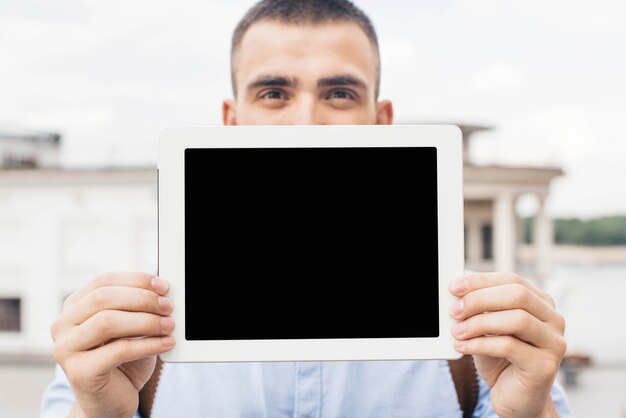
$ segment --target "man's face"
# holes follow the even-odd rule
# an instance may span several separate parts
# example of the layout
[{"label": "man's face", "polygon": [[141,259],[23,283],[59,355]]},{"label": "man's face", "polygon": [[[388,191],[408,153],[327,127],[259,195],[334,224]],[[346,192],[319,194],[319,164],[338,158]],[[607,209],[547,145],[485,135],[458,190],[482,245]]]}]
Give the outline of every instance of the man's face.
[{"label": "man's face", "polygon": [[293,25],[270,21],[261,21],[252,25],[244,35],[235,58],[235,79],[237,87],[237,96],[235,100],[225,100],[223,106],[223,120],[225,125],[296,125],[355,124],[391,124],[393,114],[390,101],[377,101],[375,95],[377,71],[377,57],[375,48],[359,26],[350,22],[335,22],[316,25]]}]

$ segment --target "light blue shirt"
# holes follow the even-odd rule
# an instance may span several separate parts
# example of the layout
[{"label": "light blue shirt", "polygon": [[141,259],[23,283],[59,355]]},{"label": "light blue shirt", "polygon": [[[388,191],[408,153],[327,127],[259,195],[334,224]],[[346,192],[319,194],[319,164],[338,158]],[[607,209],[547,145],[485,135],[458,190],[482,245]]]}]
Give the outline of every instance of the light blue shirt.
[{"label": "light blue shirt", "polygon": [[[377,417],[461,418],[462,414],[447,362],[442,360],[424,361],[371,361],[236,363],[164,363],[152,411],[152,418],[192,417],[213,417],[224,418],[265,417],[274,418]],[[61,369],[57,367],[56,379],[48,386],[43,398],[41,418],[67,418],[74,402],[72,390]],[[491,407],[488,387],[481,379],[479,383],[479,395],[474,417],[497,417]],[[571,413],[563,389],[556,382],[552,389],[552,398],[561,417],[570,417]]]}]

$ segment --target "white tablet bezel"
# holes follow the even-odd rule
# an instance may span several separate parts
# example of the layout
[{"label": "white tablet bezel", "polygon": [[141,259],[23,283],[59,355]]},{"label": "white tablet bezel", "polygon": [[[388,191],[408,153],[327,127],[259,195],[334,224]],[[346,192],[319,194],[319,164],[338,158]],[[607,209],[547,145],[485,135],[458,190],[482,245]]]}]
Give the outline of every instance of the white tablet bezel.
[{"label": "white tablet bezel", "polygon": [[[455,359],[461,356],[453,347],[451,328],[454,322],[447,313],[454,298],[448,291],[449,282],[463,274],[463,248],[462,135],[460,129],[453,125],[336,126],[287,126],[187,127],[162,129],[159,139],[158,174],[158,226],[159,276],[169,281],[171,285],[169,295],[175,306],[172,316],[177,323],[173,334],[176,339],[176,348],[160,356],[168,362],[294,361],[420,359]],[[233,340],[189,341],[185,340],[184,219],[184,151],[188,148],[274,148],[279,147],[437,147],[439,290],[439,337],[432,338],[309,339],[275,340]]]}]

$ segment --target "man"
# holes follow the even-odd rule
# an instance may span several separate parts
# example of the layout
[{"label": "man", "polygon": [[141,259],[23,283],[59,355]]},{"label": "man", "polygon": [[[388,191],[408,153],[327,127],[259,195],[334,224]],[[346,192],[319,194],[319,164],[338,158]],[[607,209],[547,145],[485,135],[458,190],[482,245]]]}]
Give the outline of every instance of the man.
[{"label": "man", "polygon": [[[348,0],[264,0],[253,7],[237,26],[233,36],[231,62],[234,99],[223,102],[223,121],[225,125],[250,124],[391,124],[394,117],[391,101],[378,100],[380,65],[377,38],[369,19]],[[162,371],[152,413],[152,417],[188,417],[387,416],[458,417],[462,415],[446,361],[356,361],[344,362],[192,364],[166,364]],[[130,417],[137,412],[139,391],[154,371],[155,356],[171,349],[176,342],[170,334],[175,325],[169,315],[173,309],[166,281],[143,273],[105,273],[66,299],[63,311],[52,325],[53,353],[62,369],[45,394],[42,411],[44,417]],[[479,400],[473,416],[538,417],[566,416],[569,411],[555,377],[565,349],[563,318],[556,311],[551,297],[512,273],[472,274],[456,280],[449,290],[461,299],[451,308],[450,315],[461,321],[453,330],[458,352],[473,355],[480,378]]]}]

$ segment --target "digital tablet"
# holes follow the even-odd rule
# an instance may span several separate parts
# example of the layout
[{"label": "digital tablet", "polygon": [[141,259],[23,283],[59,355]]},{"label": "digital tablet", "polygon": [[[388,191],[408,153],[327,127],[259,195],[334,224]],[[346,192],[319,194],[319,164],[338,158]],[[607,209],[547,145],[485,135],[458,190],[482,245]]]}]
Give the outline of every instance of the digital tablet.
[{"label": "digital tablet", "polygon": [[165,128],[160,134],[158,168],[159,276],[169,281],[174,308],[176,347],[161,357],[170,362],[294,361],[460,358],[453,346],[449,308],[454,299],[448,290],[448,283],[463,275],[462,135],[458,127],[444,125],[395,125],[389,126],[258,126]]}]

